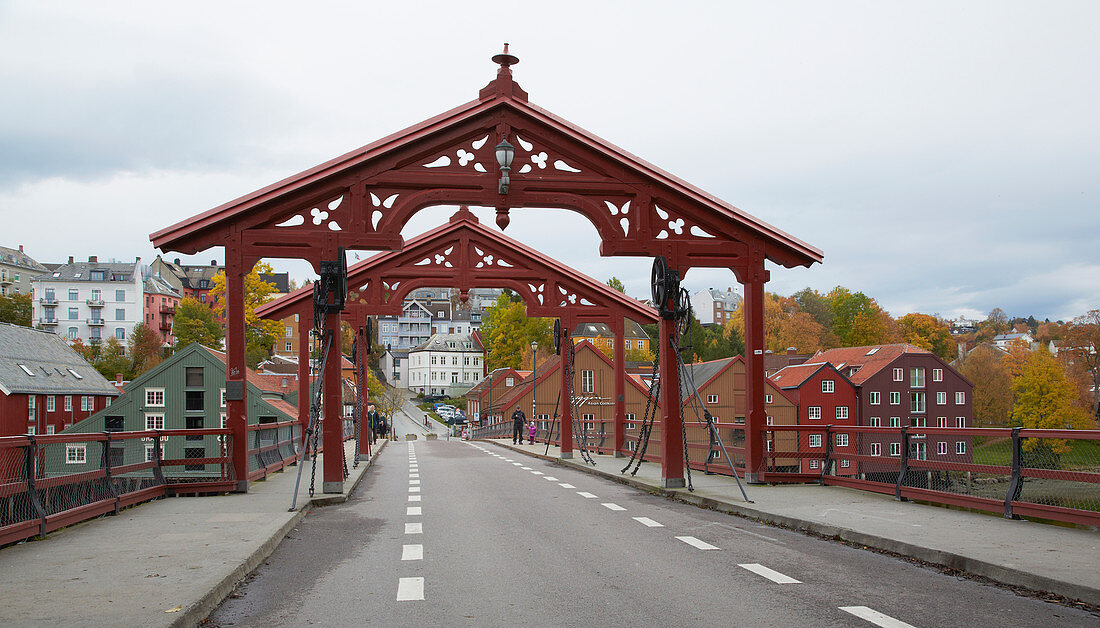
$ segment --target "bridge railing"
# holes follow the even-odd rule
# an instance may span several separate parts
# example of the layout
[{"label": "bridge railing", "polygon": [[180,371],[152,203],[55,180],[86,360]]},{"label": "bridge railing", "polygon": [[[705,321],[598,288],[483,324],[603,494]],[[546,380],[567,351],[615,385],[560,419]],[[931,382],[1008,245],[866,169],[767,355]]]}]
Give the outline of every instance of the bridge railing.
[{"label": "bridge railing", "polygon": [[[283,469],[288,466],[297,462],[301,453],[302,436],[301,423],[292,420],[282,422],[250,424],[248,428],[249,445],[248,450],[249,474],[248,479],[252,481],[265,478],[269,474]],[[346,440],[349,422],[345,420],[343,428]]]},{"label": "bridge railing", "polygon": [[0,545],[46,534],[56,529],[105,514],[116,513],[122,508],[165,495],[214,493],[235,490],[237,483],[231,458],[232,436],[229,429],[186,429],[1,437],[0,442]]},{"label": "bridge railing", "polygon": [[1094,526],[1100,525],[1100,430],[1035,430],[1016,428],[959,428],[820,426],[771,426],[762,431],[766,450],[762,478],[768,482],[802,482],[811,481],[890,494],[901,500],[911,499],[1001,513],[1008,517],[1028,516]]}]

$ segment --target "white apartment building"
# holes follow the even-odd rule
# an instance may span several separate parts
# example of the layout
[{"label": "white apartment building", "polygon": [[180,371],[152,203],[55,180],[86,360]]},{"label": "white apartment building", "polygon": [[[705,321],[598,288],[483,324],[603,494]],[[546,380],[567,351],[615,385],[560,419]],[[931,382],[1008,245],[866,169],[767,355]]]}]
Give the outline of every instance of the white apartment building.
[{"label": "white apartment building", "polygon": [[144,319],[144,289],[139,257],[132,263],[100,263],[94,255],[86,262],[73,262],[72,258],[52,271],[38,276],[31,281],[34,325],[58,334],[72,342],[78,340],[88,344],[107,340],[112,337],[124,342],[137,323]]},{"label": "white apartment building", "polygon": [[719,289],[709,288],[700,290],[690,296],[693,312],[699,322],[704,325],[723,325],[730,320],[740,309],[742,300],[741,296],[728,287],[725,291]]},{"label": "white apartment building", "polygon": [[410,350],[407,361],[408,367],[407,386],[410,390],[428,395],[446,395],[452,397],[459,397],[480,381],[483,375],[484,350],[472,335],[466,334],[435,334],[426,342]]}]

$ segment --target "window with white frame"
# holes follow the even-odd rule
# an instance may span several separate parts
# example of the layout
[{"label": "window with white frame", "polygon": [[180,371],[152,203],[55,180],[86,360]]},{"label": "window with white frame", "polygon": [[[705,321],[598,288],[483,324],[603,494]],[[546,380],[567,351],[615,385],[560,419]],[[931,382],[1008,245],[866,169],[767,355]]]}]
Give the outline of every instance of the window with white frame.
[{"label": "window with white frame", "polygon": [[55,412],[55,396],[50,395],[46,397],[46,412]]},{"label": "window with white frame", "polygon": [[941,382],[943,379],[943,369],[937,368],[932,370],[932,378],[933,382]]},{"label": "window with white frame", "polygon": [[834,380],[827,379],[821,381],[821,393],[834,393]]},{"label": "window with white frame", "polygon": [[[148,443],[145,447],[145,462],[154,462],[157,458],[156,454],[154,451],[154,445]],[[160,444],[159,449],[160,458],[163,459],[163,444]]]},{"label": "window with white frame", "polygon": [[36,430],[35,426],[28,426],[26,433],[26,434],[31,435],[35,435],[36,431]]},{"label": "window with white frame", "polygon": [[942,441],[937,443],[937,455],[946,455],[948,452],[948,445],[946,441]]},{"label": "window with white frame", "polygon": [[285,329],[285,338],[292,338],[293,336],[293,327],[291,326],[286,326]]},{"label": "window with white frame", "polygon": [[890,405],[900,405],[900,392],[895,391],[890,393]]},{"label": "window with white frame", "polygon": [[586,431],[594,431],[595,427],[594,420],[594,414],[588,413],[590,414],[582,414],[583,428]]},{"label": "window with white frame", "polygon": [[70,444],[66,446],[66,464],[82,464],[86,462],[86,445],[82,444]]},{"label": "window with white frame", "polygon": [[965,441],[956,441],[955,446],[955,453],[959,455],[965,454],[966,450],[966,446]]},{"label": "window with white frame", "polygon": [[925,392],[910,392],[911,400],[911,412],[916,413],[921,413],[925,412]]},{"label": "window with white frame", "polygon": [[226,407],[226,401],[227,403],[226,394],[226,388],[220,388],[219,391],[220,404],[219,404],[222,408]]},{"label": "window with white frame", "polygon": [[772,416],[767,416],[766,419],[766,425],[770,426],[774,424],[774,420]]},{"label": "window with white frame", "polygon": [[582,370],[582,393],[592,393],[594,390],[594,372],[591,370]]},{"label": "window with white frame", "polygon": [[820,464],[818,459],[811,459],[809,462],[809,468],[814,470],[819,469]]},{"label": "window with white frame", "polygon": [[81,401],[81,411],[94,411],[94,397],[90,396],[82,396]]},{"label": "window with white frame", "polygon": [[881,443],[871,443],[870,448],[870,456],[881,456]]},{"label": "window with white frame", "polygon": [[285,352],[292,352],[293,350],[293,345],[292,341],[286,341],[284,347],[285,345]]},{"label": "window with white frame", "polygon": [[839,466],[842,468],[848,468],[850,465],[850,461],[846,459],[842,459]]},{"label": "window with white frame", "polygon": [[881,401],[881,392],[870,392],[869,397],[869,401],[870,405],[879,405]]},{"label": "window with white frame", "polygon": [[821,419],[821,406],[808,406],[808,419]]},{"label": "window with white frame", "polygon": [[72,404],[72,396],[64,396],[64,411],[71,412],[73,407]]},{"label": "window with white frame", "polygon": [[892,373],[893,377],[893,381],[898,382],[903,381],[904,373],[903,368],[894,368]]},{"label": "window with white frame", "polygon": [[164,430],[164,414],[159,413],[155,414],[151,413],[145,413],[145,430]]},{"label": "window with white frame", "polygon": [[947,401],[947,393],[942,391],[936,393],[936,403],[939,405],[946,405]]},{"label": "window with white frame", "polygon": [[226,413],[222,412],[224,413],[220,413],[220,427],[221,429],[225,429],[227,425],[227,417]]},{"label": "window with white frame", "polygon": [[938,417],[937,420],[937,427],[944,428],[948,427],[947,426],[947,417]]},{"label": "window with white frame", "polygon": [[165,407],[165,388],[145,388],[145,406],[150,407]]},{"label": "window with white frame", "polygon": [[46,428],[46,433],[47,435],[52,434],[54,434],[56,429],[54,425],[47,425]]},{"label": "window with white frame", "polygon": [[966,421],[965,417],[956,417],[956,428],[965,428],[966,426]]},{"label": "window with white frame", "polygon": [[766,394],[765,397],[765,401],[768,405],[769,404],[773,402],[773,395],[771,394]]},{"label": "window with white frame", "polygon": [[926,417],[911,417],[911,426],[918,427],[922,428],[926,427]]},{"label": "window with white frame", "polygon": [[514,378],[512,377],[507,377],[505,383],[506,386],[510,387],[514,385]]},{"label": "window with white frame", "polygon": [[808,437],[808,446],[811,448],[818,448],[822,446],[822,434],[809,434]]},{"label": "window with white frame", "polygon": [[844,433],[839,433],[835,435],[835,443],[837,447],[847,447],[849,443],[849,438],[848,434]]},{"label": "window with white frame", "polygon": [[961,405],[965,404],[965,392],[960,391],[955,393],[955,405]]},{"label": "window with white frame", "polygon": [[707,403],[710,404],[717,404],[718,402],[718,395],[716,394],[708,394],[707,397]]},{"label": "window with white frame", "polygon": [[869,417],[869,426],[874,427],[881,427],[881,417]]},{"label": "window with white frame", "polygon": [[925,385],[925,367],[910,367],[910,387],[919,388],[923,388]]},{"label": "window with white frame", "polygon": [[891,451],[890,456],[901,456],[901,443],[894,442],[896,443],[891,443]]},{"label": "window with white frame", "polygon": [[126,300],[125,295],[125,289],[115,289],[115,301],[122,302]]},{"label": "window with white frame", "polygon": [[849,410],[847,406],[838,406],[835,408],[836,420],[847,420],[849,416],[848,411]]},{"label": "window with white frame", "polygon": [[900,427],[900,417],[890,417],[890,427]]}]

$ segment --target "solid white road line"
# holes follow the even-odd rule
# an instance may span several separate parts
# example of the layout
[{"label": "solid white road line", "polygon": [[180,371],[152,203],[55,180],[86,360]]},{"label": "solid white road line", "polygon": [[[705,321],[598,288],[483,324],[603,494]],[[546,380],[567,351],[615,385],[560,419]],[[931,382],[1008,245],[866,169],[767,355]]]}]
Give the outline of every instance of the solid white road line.
[{"label": "solid white road line", "polygon": [[677,536],[675,538],[700,550],[715,550],[719,549],[718,547],[711,545],[692,536]]},{"label": "solid white road line", "polygon": [[417,516],[422,515],[422,507],[418,506],[407,506],[406,516]]},{"label": "solid white road line", "polygon": [[656,521],[646,517],[633,517],[633,519],[644,525],[648,527],[664,527],[663,525]]},{"label": "solid white road line", "polygon": [[790,577],[759,564],[739,564],[740,567],[764,577],[778,584],[792,584],[801,583],[801,581]]},{"label": "solid white road line", "polygon": [[592,499],[597,498],[597,496],[591,493],[580,491],[578,491],[577,494],[587,499]]},{"label": "solid white road line", "polygon": [[847,607],[837,607],[841,610],[856,616],[878,626],[885,628],[914,628],[913,626],[865,606],[849,606]]},{"label": "solid white road line", "polygon": [[422,523],[418,522],[405,522],[405,534],[422,534],[423,532]]},{"label": "solid white road line", "polygon": [[610,510],[615,511],[624,511],[627,510],[623,507],[613,503],[602,503],[602,505]]},{"label": "solid white road line", "polygon": [[423,560],[423,545],[419,544],[404,544],[401,559],[402,561]]},{"label": "solid white road line", "polygon": [[568,483],[561,483],[558,485],[564,488],[571,489],[577,488],[575,486]]},{"label": "solid white road line", "polygon": [[409,495],[408,497],[408,501],[411,502],[418,502],[422,501],[422,496],[420,495]]},{"label": "solid white road line", "polygon": [[424,577],[411,577],[409,578],[400,578],[397,594],[396,601],[405,601],[424,600]]}]

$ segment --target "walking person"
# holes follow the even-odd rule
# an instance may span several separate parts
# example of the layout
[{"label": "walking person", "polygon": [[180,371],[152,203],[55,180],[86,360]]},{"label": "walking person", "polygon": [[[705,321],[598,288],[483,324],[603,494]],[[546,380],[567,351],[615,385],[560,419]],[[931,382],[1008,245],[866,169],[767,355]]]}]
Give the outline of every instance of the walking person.
[{"label": "walking person", "polygon": [[367,424],[370,431],[370,440],[371,444],[375,444],[377,439],[379,428],[379,421],[380,417],[373,404],[368,404],[367,420]]},{"label": "walking person", "polygon": [[517,444],[517,438],[518,440],[518,444],[522,444],[523,438],[523,429],[526,422],[526,417],[519,405],[517,405],[512,415],[513,425],[513,444]]}]

